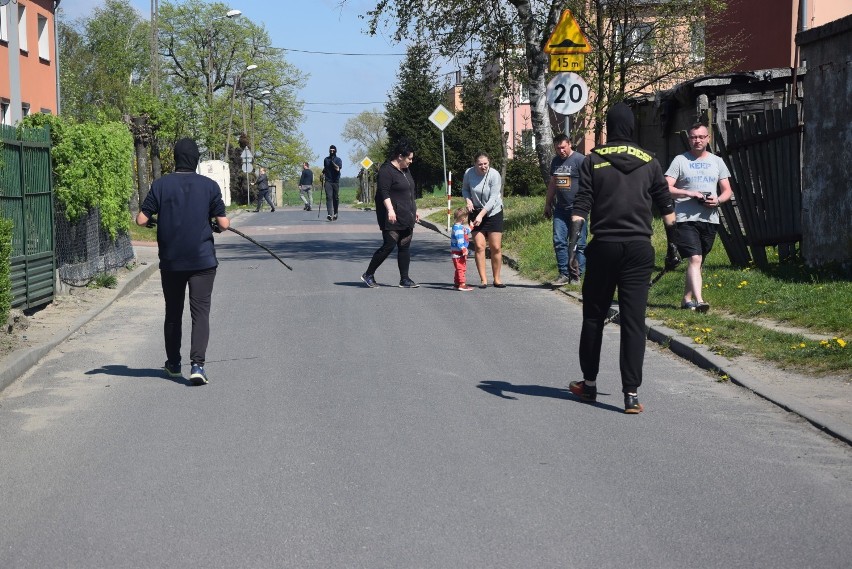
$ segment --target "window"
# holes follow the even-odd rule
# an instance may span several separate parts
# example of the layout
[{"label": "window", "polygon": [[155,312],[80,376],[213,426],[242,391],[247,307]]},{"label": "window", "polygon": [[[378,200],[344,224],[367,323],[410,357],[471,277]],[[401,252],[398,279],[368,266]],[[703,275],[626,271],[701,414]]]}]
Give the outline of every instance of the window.
[{"label": "window", "polygon": [[690,62],[703,62],[705,58],[705,29],[703,23],[695,23],[690,30]]},{"label": "window", "polygon": [[533,130],[529,129],[524,129],[521,134],[521,143],[523,148],[529,149],[533,149],[535,146],[535,138]]},{"label": "window", "polygon": [[28,103],[22,103],[22,117],[26,117],[30,115],[30,104]]},{"label": "window", "polygon": [[522,84],[520,87],[520,97],[518,103],[523,104],[530,102],[530,94],[528,85]]},{"label": "window", "polygon": [[18,23],[19,47],[21,51],[28,51],[27,35],[26,30],[26,6],[18,4]]},{"label": "window", "polygon": [[11,125],[10,102],[8,99],[0,99],[0,124],[7,125]]},{"label": "window", "polygon": [[41,15],[38,15],[38,46],[39,58],[48,61],[50,60],[49,36],[48,29],[48,22],[47,18]]},{"label": "window", "polygon": [[645,23],[637,23],[626,26],[620,24],[616,29],[616,37],[617,47],[622,48],[622,42],[626,61],[644,61],[650,59],[653,55],[652,31],[653,31],[651,24]]},{"label": "window", "polygon": [[0,7],[0,41],[8,42],[8,5],[3,5],[5,6]]}]

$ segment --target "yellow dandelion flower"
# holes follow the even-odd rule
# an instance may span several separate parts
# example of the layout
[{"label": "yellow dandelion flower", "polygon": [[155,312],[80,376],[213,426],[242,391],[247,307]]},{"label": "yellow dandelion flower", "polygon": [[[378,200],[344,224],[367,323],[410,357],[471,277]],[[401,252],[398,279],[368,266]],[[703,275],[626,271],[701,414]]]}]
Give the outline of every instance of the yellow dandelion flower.
[{"label": "yellow dandelion flower", "polygon": [[827,346],[831,343],[827,340],[821,340],[820,343],[820,345],[825,346]]},{"label": "yellow dandelion flower", "polygon": [[699,336],[698,336],[694,338],[693,337],[694,342],[698,344],[703,344],[703,338]]},{"label": "yellow dandelion flower", "polygon": [[836,338],[835,340],[837,343],[841,348],[845,348],[847,344],[847,342],[841,338]]},{"label": "yellow dandelion flower", "polygon": [[807,345],[803,342],[799,344],[800,349],[801,348],[805,348],[806,346]]},{"label": "yellow dandelion flower", "polygon": [[740,286],[746,286],[748,285],[748,281],[747,280],[743,280],[742,282],[741,280]]},{"label": "yellow dandelion flower", "polygon": [[722,288],[723,284],[722,286],[722,283],[718,283],[717,286],[717,287]]}]

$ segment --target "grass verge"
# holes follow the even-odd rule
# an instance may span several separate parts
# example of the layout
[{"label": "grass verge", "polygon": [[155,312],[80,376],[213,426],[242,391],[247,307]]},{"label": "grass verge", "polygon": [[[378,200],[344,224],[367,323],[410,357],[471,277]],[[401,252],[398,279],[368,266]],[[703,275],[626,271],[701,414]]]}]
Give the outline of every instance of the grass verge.
[{"label": "grass verge", "polygon": [[[684,287],[684,265],[664,276],[649,292],[648,316],[692,339],[693,343],[706,346],[714,352],[732,358],[745,353],[780,366],[815,373],[849,373],[852,368],[852,349],[847,344],[852,336],[852,281],[840,273],[807,267],[800,261],[780,262],[774,248],[766,249],[771,262],[768,269],[732,267],[719,238],[704,264],[704,299],[712,305],[712,311],[704,315],[679,309]],[[518,262],[519,271],[524,277],[545,283],[556,276],[551,223],[543,218],[543,197],[509,197],[504,199],[505,213],[504,252]],[[662,269],[666,243],[661,220],[655,219],[653,241],[657,254],[655,273]],[[769,329],[759,324],[761,318],[792,328],[799,328],[822,337],[816,340],[793,331]],[[418,200],[418,207],[446,207],[446,199],[441,203],[432,197]],[[427,218],[440,226],[446,224],[446,212],[441,210]],[[453,197],[453,208],[463,204],[461,198]]]}]

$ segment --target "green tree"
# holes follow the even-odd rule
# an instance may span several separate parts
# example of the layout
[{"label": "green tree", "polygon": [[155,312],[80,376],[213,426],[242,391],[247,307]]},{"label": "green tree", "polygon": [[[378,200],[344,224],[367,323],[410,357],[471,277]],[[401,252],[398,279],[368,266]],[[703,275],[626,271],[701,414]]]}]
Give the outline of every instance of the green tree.
[{"label": "green tree", "polygon": [[[542,177],[547,179],[549,163],[553,155],[551,144],[553,130],[546,95],[546,86],[549,79],[549,56],[543,50],[564,9],[571,8],[587,35],[592,49],[591,57],[587,57],[588,84],[596,93],[589,119],[599,122],[604,108],[638,90],[652,91],[664,82],[674,81],[680,72],[697,75],[704,72],[702,62],[691,56],[693,51],[692,32],[700,30],[705,18],[717,17],[726,6],[723,0],[572,0],[485,0],[478,2],[463,0],[377,0],[375,7],[367,14],[369,34],[378,34],[383,26],[389,27],[393,38],[399,42],[419,33],[430,38],[430,44],[439,56],[470,59],[475,62],[500,65],[505,92],[513,82],[525,83],[529,90],[531,119],[536,141],[536,152]],[[578,130],[592,127],[600,134],[601,125],[585,123],[582,116],[573,122]],[[661,49],[640,61],[636,56],[648,53],[645,46]],[[716,58],[713,71],[722,71],[725,58]],[[690,37],[682,36],[684,30]]]},{"label": "green tree", "polygon": [[385,114],[376,109],[368,111],[364,111],[346,121],[342,134],[343,139],[348,142],[354,142],[358,144],[350,154],[349,158],[352,162],[357,164],[366,156],[370,157],[374,162],[382,161],[386,152],[387,134],[385,127]]},{"label": "green tree", "polygon": [[[158,44],[162,61],[160,83],[184,100],[188,128],[208,157],[224,157],[226,146],[238,149],[240,136],[245,136],[253,152],[259,151],[272,176],[286,177],[297,170],[301,156],[310,153],[298,133],[298,125],[302,118],[302,111],[294,90],[304,82],[306,77],[284,59],[283,50],[272,47],[267,30],[244,17],[231,19],[224,17],[230,8],[219,1],[208,5],[200,0],[187,0],[181,3],[165,2],[160,5]],[[235,154],[229,150],[227,159],[232,162]]]},{"label": "green tree", "polygon": [[129,0],[106,0],[103,6],[94,9],[91,16],[76,20],[66,25],[60,21],[59,27],[60,67],[60,90],[62,114],[80,121],[94,120],[101,116],[114,121],[121,120],[137,90],[146,88],[150,66],[149,40],[150,30],[149,23],[130,5]]},{"label": "green tree", "polygon": [[455,194],[460,195],[464,172],[473,165],[475,153],[482,152],[488,154],[491,160],[491,166],[505,175],[504,149],[499,121],[499,89],[491,76],[479,77],[472,75],[473,70],[469,69],[470,74],[462,81],[462,110],[457,113],[452,123],[448,126],[446,133],[448,169],[453,172],[454,184],[453,189]]},{"label": "green tree", "polygon": [[388,138],[387,144],[390,149],[400,140],[405,139],[413,144],[415,149],[415,159],[410,168],[419,195],[426,186],[443,186],[443,162],[440,132],[428,119],[433,110],[443,102],[437,83],[436,77],[430,72],[432,61],[427,48],[421,45],[415,45],[408,48],[406,57],[401,67],[385,113],[385,122]]}]

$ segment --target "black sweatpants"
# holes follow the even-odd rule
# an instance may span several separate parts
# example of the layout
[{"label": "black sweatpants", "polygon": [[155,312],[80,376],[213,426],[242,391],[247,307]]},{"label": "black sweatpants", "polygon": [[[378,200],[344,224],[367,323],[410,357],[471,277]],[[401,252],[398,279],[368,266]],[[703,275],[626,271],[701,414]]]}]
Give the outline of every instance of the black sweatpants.
[{"label": "black sweatpants", "polygon": [[181,363],[182,320],[187,284],[189,287],[190,310],[192,322],[190,359],[191,363],[204,364],[209,337],[209,316],[213,286],[217,267],[195,271],[161,271],[162,286],[166,308],[164,328],[165,347],[168,361],[172,363]]},{"label": "black sweatpants", "polygon": [[582,289],[583,297],[583,318],[579,350],[580,366],[585,380],[596,381],[598,375],[604,323],[616,289],[618,289],[621,336],[619,359],[623,393],[635,393],[641,384],[646,338],[645,316],[650,279],[654,264],[654,249],[649,241],[607,242],[594,239],[586,248],[586,274]]}]

